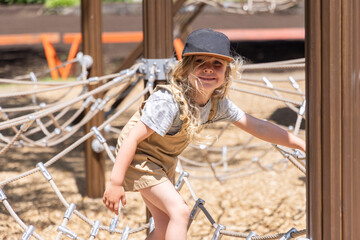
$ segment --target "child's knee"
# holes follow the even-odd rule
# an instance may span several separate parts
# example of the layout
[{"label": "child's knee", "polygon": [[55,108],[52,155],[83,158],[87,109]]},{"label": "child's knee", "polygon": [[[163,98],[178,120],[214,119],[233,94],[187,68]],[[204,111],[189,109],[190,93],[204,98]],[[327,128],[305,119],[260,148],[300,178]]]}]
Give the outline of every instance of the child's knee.
[{"label": "child's knee", "polygon": [[190,216],[191,211],[189,207],[184,203],[182,204],[181,204],[177,207],[177,211],[176,213],[180,218],[188,220]]}]

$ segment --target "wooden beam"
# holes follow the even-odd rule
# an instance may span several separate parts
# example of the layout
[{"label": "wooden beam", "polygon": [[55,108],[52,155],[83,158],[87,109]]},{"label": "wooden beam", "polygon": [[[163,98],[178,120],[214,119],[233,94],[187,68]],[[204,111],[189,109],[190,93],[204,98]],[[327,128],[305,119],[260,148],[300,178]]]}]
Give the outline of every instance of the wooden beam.
[{"label": "wooden beam", "polygon": [[[131,53],[127,56],[116,70],[116,72],[118,72],[131,66],[132,66],[136,59],[138,59],[143,53],[144,47],[143,42],[141,42],[135,47]],[[176,16],[175,15],[186,1],[187,0],[178,0],[173,4],[172,11],[172,17]],[[143,3],[143,8],[144,6],[144,1]],[[143,10],[144,12],[144,7]]]},{"label": "wooden beam", "polygon": [[[102,32],[102,18],[101,14],[102,4],[101,0],[81,0],[81,19],[83,46],[84,54],[89,55],[93,58],[93,64],[89,73],[89,77],[96,76],[103,76],[103,61],[102,38],[101,40]],[[86,194],[90,197],[102,197],[105,190],[105,162],[104,153],[97,153],[92,150],[91,145],[93,138],[91,138],[85,142],[85,154],[86,184]],[[85,126],[85,131],[86,133],[91,131],[91,127],[98,126],[104,122],[104,113],[101,111],[91,119]],[[99,84],[90,85],[89,83],[88,90],[90,91],[98,87]],[[103,94],[99,94],[93,97],[101,98]],[[88,113],[89,108],[87,110]]]},{"label": "wooden beam", "polygon": [[360,211],[359,203],[360,199],[360,182],[357,174],[360,170],[360,156],[359,139],[360,131],[358,125],[360,121],[359,107],[360,103],[360,83],[359,69],[360,51],[357,44],[360,40],[360,19],[358,15],[360,5],[357,0],[322,0],[316,1],[306,0],[306,42],[305,46],[306,52],[306,75],[307,107],[307,155],[308,159],[307,190],[307,223],[308,235],[309,239],[330,240],[340,240],[357,239],[359,235]]}]

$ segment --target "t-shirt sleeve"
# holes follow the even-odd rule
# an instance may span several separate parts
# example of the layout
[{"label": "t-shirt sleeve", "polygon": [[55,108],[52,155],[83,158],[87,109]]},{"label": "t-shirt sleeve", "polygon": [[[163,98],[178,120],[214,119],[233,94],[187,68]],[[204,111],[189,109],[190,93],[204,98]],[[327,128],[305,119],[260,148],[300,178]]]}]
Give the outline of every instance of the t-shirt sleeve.
[{"label": "t-shirt sleeve", "polygon": [[219,101],[218,110],[214,120],[217,121],[222,121],[235,122],[241,119],[245,114],[245,112],[243,111],[238,107],[232,101],[227,98],[226,98]]},{"label": "t-shirt sleeve", "polygon": [[170,92],[164,89],[160,89],[151,95],[148,99],[142,111],[142,114],[140,120],[146,125],[160,135],[164,137],[171,127],[176,116],[178,110],[178,106]]}]

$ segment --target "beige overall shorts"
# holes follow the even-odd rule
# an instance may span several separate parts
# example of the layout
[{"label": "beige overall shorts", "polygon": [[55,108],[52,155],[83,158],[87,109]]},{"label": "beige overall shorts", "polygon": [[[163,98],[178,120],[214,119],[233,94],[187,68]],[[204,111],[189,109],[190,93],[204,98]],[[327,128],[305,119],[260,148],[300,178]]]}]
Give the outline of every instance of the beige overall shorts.
[{"label": "beige overall shorts", "polygon": [[[123,184],[125,191],[134,191],[156,185],[169,180],[174,184],[175,170],[178,161],[177,156],[181,154],[186,147],[188,146],[189,142],[186,131],[182,126],[180,131],[173,135],[166,135],[163,137],[155,132],[147,138],[138,144],[134,157],[126,173]],[[117,142],[116,153],[120,147],[123,140],[128,134],[134,125],[140,120],[141,114],[141,110],[138,110],[131,118],[122,130]],[[208,118],[208,122],[212,120],[216,113],[218,101],[212,101],[212,107]],[[169,89],[165,86],[157,86],[162,88]]]}]

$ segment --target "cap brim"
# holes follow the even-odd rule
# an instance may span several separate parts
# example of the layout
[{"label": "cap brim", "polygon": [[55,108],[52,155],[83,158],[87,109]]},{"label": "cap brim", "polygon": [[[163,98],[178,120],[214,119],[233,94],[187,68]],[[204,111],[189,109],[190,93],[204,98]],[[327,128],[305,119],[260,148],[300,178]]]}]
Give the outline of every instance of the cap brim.
[{"label": "cap brim", "polygon": [[183,56],[200,55],[202,55],[214,57],[222,59],[228,62],[232,62],[235,60],[231,57],[219,54],[203,52],[190,52],[192,53],[187,53],[183,54]]}]

